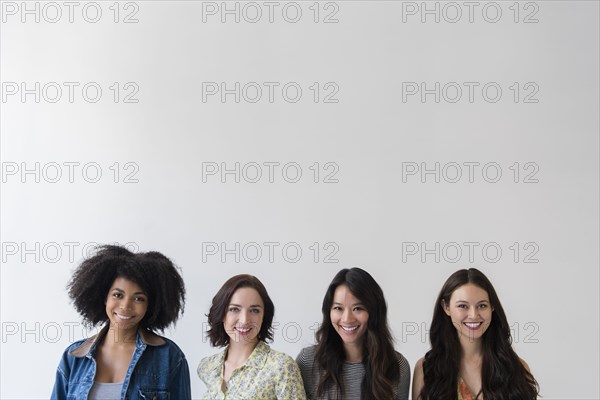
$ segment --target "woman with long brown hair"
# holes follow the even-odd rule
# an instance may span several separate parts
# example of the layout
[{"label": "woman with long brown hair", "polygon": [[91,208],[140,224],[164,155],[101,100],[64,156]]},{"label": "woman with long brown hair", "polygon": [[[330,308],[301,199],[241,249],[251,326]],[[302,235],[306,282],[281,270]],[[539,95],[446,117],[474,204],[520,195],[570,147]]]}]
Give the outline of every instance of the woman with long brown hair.
[{"label": "woman with long brown hair", "polygon": [[475,268],[458,270],[449,277],[443,286],[436,301],[430,332],[431,350],[416,363],[414,377],[412,395],[413,400],[529,400],[536,399],[539,393],[539,387],[525,362],[519,358],[512,348],[510,329],[504,310],[493,286],[486,276]]}]

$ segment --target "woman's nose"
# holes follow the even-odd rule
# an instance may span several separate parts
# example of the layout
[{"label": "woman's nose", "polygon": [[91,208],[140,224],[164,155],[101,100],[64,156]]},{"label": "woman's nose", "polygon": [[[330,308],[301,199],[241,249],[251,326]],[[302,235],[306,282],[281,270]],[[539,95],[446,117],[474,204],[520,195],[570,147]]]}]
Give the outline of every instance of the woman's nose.
[{"label": "woman's nose", "polygon": [[131,301],[127,299],[123,299],[120,303],[120,308],[124,310],[127,310],[131,308]]},{"label": "woman's nose", "polygon": [[351,309],[346,309],[343,313],[342,317],[344,322],[349,322],[353,320],[353,314]]},{"label": "woman's nose", "polygon": [[478,309],[475,307],[471,307],[469,308],[469,312],[468,314],[470,318],[475,318],[478,314]]},{"label": "woman's nose", "polygon": [[247,311],[241,311],[239,314],[239,322],[243,324],[248,320],[248,315]]}]

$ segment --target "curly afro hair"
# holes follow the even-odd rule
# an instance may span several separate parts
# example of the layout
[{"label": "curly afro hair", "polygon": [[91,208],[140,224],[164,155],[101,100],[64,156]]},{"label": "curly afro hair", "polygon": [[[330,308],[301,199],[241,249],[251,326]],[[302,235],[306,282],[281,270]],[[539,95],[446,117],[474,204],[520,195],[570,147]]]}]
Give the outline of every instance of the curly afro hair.
[{"label": "curly afro hair", "polygon": [[183,311],[185,303],[185,286],[177,267],[165,256],[159,252],[133,253],[124,247],[113,245],[105,245],[98,248],[96,254],[82,262],[75,270],[72,278],[67,286],[68,292],[76,310],[80,313],[87,325],[92,326],[105,323],[109,320],[105,310],[105,303],[110,288],[117,277],[123,277],[136,283],[145,291],[148,297],[148,308],[146,314],[140,323],[141,328],[157,331],[162,331],[170,325],[175,323]]}]

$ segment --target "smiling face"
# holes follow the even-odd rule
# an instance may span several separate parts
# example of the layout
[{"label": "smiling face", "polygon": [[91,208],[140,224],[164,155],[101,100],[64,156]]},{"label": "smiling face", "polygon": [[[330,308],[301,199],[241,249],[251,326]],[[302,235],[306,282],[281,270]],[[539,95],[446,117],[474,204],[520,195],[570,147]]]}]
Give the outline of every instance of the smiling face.
[{"label": "smiling face", "polygon": [[465,340],[471,342],[479,340],[485,332],[491,322],[493,309],[490,303],[488,293],[483,289],[473,284],[469,283],[457,288],[452,294],[450,298],[449,304],[443,304],[442,307],[451,320],[457,331],[461,342]]},{"label": "smiling face", "polygon": [[122,332],[137,330],[139,324],[145,316],[148,306],[148,296],[139,285],[134,282],[123,277],[117,277],[109,290],[106,300],[105,310],[113,328],[117,328]]},{"label": "smiling face", "polygon": [[258,342],[258,335],[262,325],[264,314],[264,303],[258,291],[253,288],[247,287],[243,287],[236,290],[231,297],[225,316],[223,320],[224,328],[230,339],[230,343],[255,344]]},{"label": "smiling face", "polygon": [[352,345],[356,346],[361,345],[365,333],[367,329],[367,323],[369,318],[369,314],[367,310],[360,300],[356,298],[346,285],[341,285],[336,288],[334,293],[332,306],[330,312],[330,317],[333,327],[340,336],[345,346]]}]

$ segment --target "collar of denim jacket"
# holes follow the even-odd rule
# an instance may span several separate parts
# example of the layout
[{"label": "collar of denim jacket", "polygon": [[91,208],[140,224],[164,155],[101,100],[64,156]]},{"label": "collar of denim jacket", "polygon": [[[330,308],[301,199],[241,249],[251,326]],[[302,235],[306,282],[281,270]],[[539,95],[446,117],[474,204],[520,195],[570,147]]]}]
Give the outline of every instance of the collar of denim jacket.
[{"label": "collar of denim jacket", "polygon": [[[107,323],[98,334],[87,339],[80,345],[68,353],[72,355],[72,356],[81,358],[87,356],[108,333],[109,329],[109,325]],[[165,344],[167,342],[162,337],[148,330],[143,329],[139,329],[137,341],[139,345],[140,338],[144,344],[152,346],[160,346]]]}]

